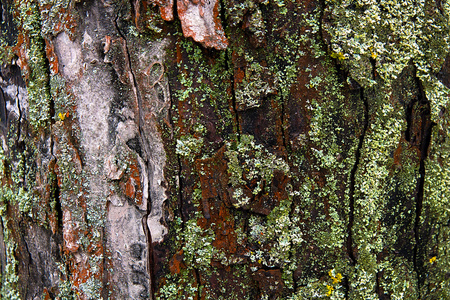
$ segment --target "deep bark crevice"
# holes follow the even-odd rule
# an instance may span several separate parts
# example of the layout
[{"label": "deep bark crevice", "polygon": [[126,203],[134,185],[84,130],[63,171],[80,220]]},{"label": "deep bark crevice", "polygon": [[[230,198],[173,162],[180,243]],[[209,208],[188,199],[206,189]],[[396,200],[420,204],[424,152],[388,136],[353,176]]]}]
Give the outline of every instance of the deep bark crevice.
[{"label": "deep bark crevice", "polygon": [[[7,132],[6,127],[7,129],[7,108],[6,103],[7,99],[2,88],[0,86],[0,129],[2,130],[2,134],[5,136]],[[1,72],[0,74],[0,79],[1,77]]]},{"label": "deep bark crevice", "polygon": [[[145,156],[144,160],[147,166],[148,178],[152,178],[152,170],[150,152],[150,147],[148,144],[143,126],[144,124],[142,97],[139,90],[131,62],[131,56],[129,51],[127,38],[118,25],[119,14],[118,12],[114,21],[114,25],[118,33],[124,41],[125,55],[126,64],[129,72],[129,79],[138,104],[138,126],[140,139],[142,144]],[[155,276],[154,271],[153,244],[151,232],[148,226],[148,218],[152,211],[152,199],[150,185],[149,186],[146,211],[141,220],[143,230],[147,240],[147,267],[150,279],[149,296],[151,300],[155,299],[155,291],[154,280]]]},{"label": "deep bark crevice", "polygon": [[181,159],[180,155],[177,155],[178,171],[177,175],[178,183],[178,192],[179,210],[182,221],[182,225],[181,223],[182,229],[184,229],[184,225],[187,221],[187,216],[185,216],[184,211],[184,207],[183,203],[184,199],[183,194],[182,174],[182,166]]},{"label": "deep bark crevice", "polygon": [[235,89],[234,70],[233,62],[232,62],[230,50],[231,51],[232,50],[227,49],[227,70],[225,71],[230,72],[230,77],[231,97],[232,113],[234,116],[235,121],[236,125],[236,131],[238,142],[240,142],[240,138],[241,128],[239,118],[239,114],[237,108]]},{"label": "deep bark crevice", "polygon": [[[25,247],[21,247],[21,249],[25,249],[26,253],[21,253],[24,259],[25,257],[29,260],[23,261],[21,265],[25,266],[26,273],[26,277],[31,280],[30,267],[33,263],[33,261],[31,253],[29,249],[28,244],[25,237],[26,237],[25,233],[20,236]],[[28,295],[28,287],[30,283],[30,280],[27,280],[23,283],[27,285],[22,289],[27,293]],[[24,228],[29,226],[26,224],[22,224],[26,222],[22,219],[19,223],[19,226]]]},{"label": "deep bark crevice", "polygon": [[194,268],[195,273],[195,277],[197,285],[197,293],[198,299],[202,299],[201,296],[201,288],[200,290],[201,284],[200,273],[198,269],[199,268]]},{"label": "deep bark crevice", "polygon": [[16,92],[15,99],[16,101],[19,114],[18,118],[17,133],[16,144],[17,146],[20,140],[21,132],[21,126],[23,115],[20,105],[19,96],[19,89],[17,85],[16,87]]},{"label": "deep bark crevice", "polygon": [[353,234],[352,232],[354,223],[355,203],[355,193],[356,175],[360,163],[361,153],[365,137],[369,122],[368,109],[368,102],[364,94],[364,89],[360,86],[360,98],[363,102],[364,108],[364,115],[363,128],[362,132],[359,137],[358,145],[355,154],[355,162],[351,170],[350,174],[349,197],[349,210],[347,232],[347,254],[350,259],[352,265],[356,265],[356,256],[353,247],[354,247]]},{"label": "deep bark crevice", "polygon": [[421,82],[419,78],[415,76],[416,84],[419,90],[418,101],[420,109],[421,127],[419,147],[420,152],[419,171],[419,176],[416,187],[415,204],[415,212],[414,229],[413,227],[415,242],[413,253],[413,261],[414,267],[417,277],[419,299],[421,296],[421,288],[426,280],[425,262],[427,238],[421,235],[421,231],[425,230],[421,227],[421,218],[423,210],[424,186],[426,173],[425,162],[428,156],[428,152],[431,141],[432,133],[432,129],[435,124],[431,120],[431,112],[430,103],[427,98]]}]

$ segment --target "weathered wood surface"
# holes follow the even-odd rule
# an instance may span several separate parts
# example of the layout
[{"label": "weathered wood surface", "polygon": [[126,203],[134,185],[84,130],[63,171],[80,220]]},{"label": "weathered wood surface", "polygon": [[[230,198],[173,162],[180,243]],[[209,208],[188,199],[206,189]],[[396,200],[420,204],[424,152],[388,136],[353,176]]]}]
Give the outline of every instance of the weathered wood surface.
[{"label": "weathered wood surface", "polygon": [[1,0],[0,161],[0,251],[2,299],[444,299],[450,299],[450,164],[449,115],[450,61],[448,57],[450,7],[446,1],[381,1],[199,0],[136,1]]}]

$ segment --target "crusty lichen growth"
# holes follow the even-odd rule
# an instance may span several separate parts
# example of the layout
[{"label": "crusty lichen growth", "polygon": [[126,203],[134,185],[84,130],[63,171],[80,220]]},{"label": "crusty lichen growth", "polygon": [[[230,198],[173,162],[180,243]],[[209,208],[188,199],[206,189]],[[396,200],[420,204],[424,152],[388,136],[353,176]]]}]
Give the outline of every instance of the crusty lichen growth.
[{"label": "crusty lichen growth", "polygon": [[253,135],[241,135],[239,143],[228,143],[227,148],[226,155],[228,159],[228,171],[230,175],[229,180],[233,190],[232,197],[234,199],[233,204],[237,209],[250,204],[251,198],[244,194],[243,187],[247,185],[254,186],[251,190],[252,195],[257,195],[261,193],[268,194],[274,175],[275,170],[281,171],[287,175],[289,171],[289,167],[285,161],[271,153],[261,145],[255,143]]},{"label": "crusty lichen growth", "polygon": [[0,275],[1,282],[1,286],[0,295],[2,299],[11,299],[18,300],[22,299],[18,291],[17,285],[19,281],[19,278],[17,274],[17,268],[19,263],[15,257],[16,244],[15,244],[10,231],[8,227],[9,223],[6,214],[6,206],[5,199],[0,199],[0,215],[2,219],[3,231],[3,241],[6,247],[6,264],[4,267],[4,272]]},{"label": "crusty lichen growth", "polygon": [[23,75],[27,82],[27,87],[29,107],[29,121],[36,129],[47,125],[50,118],[50,104],[49,69],[46,59],[45,48],[45,43],[41,33],[41,19],[38,5],[33,1],[17,1],[17,9],[19,13],[18,20],[25,35],[26,43],[21,47],[26,47],[26,57],[21,57],[22,64],[28,64],[22,68]]},{"label": "crusty lichen growth", "polygon": [[424,191],[423,214],[420,223],[422,228],[430,230],[431,234],[428,240],[433,241],[428,246],[425,252],[425,256],[420,258],[424,261],[424,267],[427,275],[421,292],[435,299],[446,299],[450,297],[450,281],[448,276],[450,268],[450,229],[447,222],[450,218],[450,186],[450,145],[448,137],[449,119],[447,114],[442,120],[439,125],[433,129],[433,140],[430,146],[430,156],[426,163],[426,174],[424,186]]},{"label": "crusty lichen growth", "polygon": [[41,32],[43,36],[49,38],[56,35],[63,30],[72,38],[75,38],[75,28],[77,15],[77,11],[74,6],[77,1],[65,0],[38,0],[39,3],[40,13],[42,17],[42,27]]},{"label": "crusty lichen growth", "polygon": [[331,36],[330,45],[333,53],[341,53],[346,59],[342,61],[348,65],[351,77],[364,86],[370,86],[376,83],[371,75],[371,60],[375,60],[377,72],[384,81],[389,82],[397,77],[411,60],[419,67],[419,71],[425,74],[435,73],[439,70],[448,51],[449,46],[447,5],[437,8],[437,3],[423,0],[415,1],[385,1],[381,2],[373,0],[345,1],[326,1],[326,11],[332,14],[332,22],[324,26]]},{"label": "crusty lichen growth", "polygon": [[[353,229],[358,263],[350,279],[352,297],[369,299],[379,297],[375,294],[376,282],[376,273],[383,271],[379,284],[387,294],[394,298],[415,299],[419,296],[419,288],[413,264],[405,258],[389,254],[381,261],[377,258],[384,249],[392,249],[397,242],[401,223],[413,230],[410,220],[417,213],[399,203],[392,207],[389,198],[396,194],[403,194],[414,209],[415,205],[413,196],[418,177],[418,158],[414,161],[412,153],[402,142],[402,134],[407,129],[403,108],[392,95],[393,84],[408,65],[412,64],[416,70],[416,75],[421,81],[431,108],[431,119],[441,127],[441,117],[448,105],[448,90],[434,75],[439,71],[448,53],[449,46],[448,21],[448,5],[427,1],[362,1],[327,1],[325,11],[331,15],[331,23],[324,23],[324,28],[329,34],[330,55],[337,60],[348,69],[350,77],[357,81],[365,90],[368,101],[370,121],[361,153],[361,167],[356,174],[355,193],[355,220]],[[445,169],[434,159],[426,164],[424,208],[435,207],[442,213],[446,210],[438,204],[438,197],[430,197],[426,195],[439,194],[444,183],[435,184]],[[447,286],[444,276],[440,275],[433,280],[427,275],[428,284]],[[402,163],[394,162],[394,152],[403,146],[404,159]],[[433,249],[445,247],[442,239],[436,243],[429,242]],[[390,227],[385,224],[387,218],[395,219],[395,225]],[[398,212],[395,216],[389,216],[391,210]],[[438,294],[443,292],[439,287],[434,293]],[[428,210],[424,210],[422,214],[429,214]],[[430,250],[430,257],[436,254]],[[437,267],[433,264],[427,264],[431,267]]]}]

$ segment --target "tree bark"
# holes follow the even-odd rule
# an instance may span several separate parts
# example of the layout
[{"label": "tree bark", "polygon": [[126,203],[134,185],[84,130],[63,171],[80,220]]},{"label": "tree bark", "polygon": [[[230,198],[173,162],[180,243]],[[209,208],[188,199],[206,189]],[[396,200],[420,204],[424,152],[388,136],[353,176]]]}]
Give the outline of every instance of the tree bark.
[{"label": "tree bark", "polygon": [[82,0],[1,0],[0,161],[0,296],[4,299],[450,299],[450,177],[449,100],[450,93],[449,24],[450,5],[441,1],[309,0],[220,1]]}]

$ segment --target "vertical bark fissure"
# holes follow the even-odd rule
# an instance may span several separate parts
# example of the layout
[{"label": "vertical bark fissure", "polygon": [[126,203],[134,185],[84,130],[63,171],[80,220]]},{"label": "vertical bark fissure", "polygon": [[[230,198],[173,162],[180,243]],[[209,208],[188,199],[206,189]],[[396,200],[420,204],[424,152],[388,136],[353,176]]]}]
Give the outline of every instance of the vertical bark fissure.
[{"label": "vertical bark fissure", "polygon": [[4,276],[7,258],[5,241],[4,236],[4,229],[3,218],[4,217],[0,216],[0,276],[1,274],[0,280],[0,290],[2,289],[3,281],[1,278],[5,278],[2,276]]},{"label": "vertical bark fissure", "polygon": [[[29,249],[28,244],[25,237],[25,233],[24,235],[21,235],[21,238],[25,247],[20,247],[26,251],[26,254],[25,253],[21,253],[22,256],[25,257],[25,254],[28,258],[28,261],[22,262],[21,264],[25,266],[27,278],[30,279],[30,266],[31,266],[33,262],[30,250]],[[26,280],[24,284],[25,284],[25,287],[22,287],[26,294],[26,298],[28,298],[28,287],[30,283],[30,280]],[[22,223],[24,221],[20,221],[19,224],[20,227]],[[28,225],[22,225],[24,227]]]},{"label": "vertical bark fissure", "polygon": [[17,85],[16,88],[16,93],[15,98],[17,105],[19,114],[18,119],[18,123],[17,136],[16,143],[17,145],[20,140],[21,130],[21,125],[23,114],[20,106],[19,97],[19,89]]},{"label": "vertical bark fissure", "polygon": [[[138,108],[138,126],[140,139],[145,155],[145,161],[147,165],[148,179],[152,178],[152,171],[150,151],[150,147],[148,144],[143,126],[144,122],[144,118],[142,110],[142,98],[137,84],[136,77],[133,70],[131,62],[131,56],[129,52],[127,39],[120,29],[118,23],[119,14],[117,14],[113,22],[118,33],[124,41],[125,55],[126,63],[129,70],[130,84],[137,100]],[[149,183],[148,197],[146,211],[141,220],[143,230],[147,240],[147,267],[150,279],[149,282],[149,296],[151,300],[155,299],[154,293],[155,289],[154,284],[154,272],[153,245],[151,232],[148,226],[148,218],[152,211],[152,197]]]},{"label": "vertical bark fissure", "polygon": [[[234,77],[234,66],[232,60],[232,50],[230,50],[230,46],[228,46],[225,51],[226,51],[226,58],[227,56],[226,63],[225,72],[229,72],[230,80],[231,93],[231,97],[232,113],[233,113],[236,126],[236,133],[238,141],[240,141],[240,126],[239,117],[237,109],[235,90]],[[226,19],[227,11],[226,13],[225,2],[222,0],[219,1],[220,7],[220,15],[222,26],[224,31],[226,31],[228,26]]]},{"label": "vertical bark fissure", "polygon": [[[108,272],[106,272],[106,271],[108,267],[107,261],[107,257],[108,256],[104,255],[102,257],[102,266],[103,270],[102,279],[103,288],[101,292],[101,296],[103,300],[105,300],[109,299],[109,291],[104,287],[108,286],[108,275],[107,277]],[[105,246],[107,244],[107,240],[106,229],[107,228],[103,227],[101,233],[102,231],[102,242]]]},{"label": "vertical bark fissure", "polygon": [[198,268],[194,268],[195,272],[196,281],[197,285],[197,293],[198,299],[202,299],[201,296],[201,288],[200,290],[201,285],[200,274]]},{"label": "vertical bark fissure", "polygon": [[285,115],[285,109],[286,111],[285,104],[285,100],[282,96],[281,101],[281,116],[280,114],[281,122],[281,128],[282,141],[284,149],[286,150],[288,149],[287,147],[288,143],[286,142],[287,136],[286,138],[285,121],[284,117]]},{"label": "vertical bark fissure", "polygon": [[181,225],[184,230],[184,224],[186,223],[187,219],[187,218],[184,213],[183,208],[184,205],[183,204],[184,199],[183,198],[183,193],[182,174],[182,166],[181,159],[180,155],[177,155],[178,169],[177,178],[178,176],[178,195],[179,207],[180,215],[182,220],[182,224]]},{"label": "vertical bark fissure", "polygon": [[355,199],[355,193],[356,175],[360,163],[361,153],[369,121],[368,112],[368,102],[364,94],[364,90],[361,86],[360,91],[360,98],[363,102],[364,108],[364,115],[363,128],[362,132],[359,137],[358,145],[355,154],[355,162],[351,170],[350,175],[349,198],[349,211],[347,231],[347,253],[353,265],[357,264],[355,254],[353,248],[354,244],[352,231],[354,223]]},{"label": "vertical bark fissure", "polygon": [[421,138],[419,146],[420,148],[419,177],[417,182],[415,200],[415,210],[414,231],[415,243],[413,251],[413,257],[414,269],[416,273],[418,285],[418,296],[421,297],[421,287],[424,283],[425,279],[424,268],[424,261],[423,252],[426,247],[426,239],[421,239],[420,234],[421,225],[420,222],[423,208],[424,186],[426,173],[425,162],[428,156],[428,150],[431,142],[432,128],[435,124],[431,120],[431,115],[430,104],[427,98],[421,82],[419,78],[415,76],[416,83],[419,89],[418,102],[423,109],[421,111]]},{"label": "vertical bark fissure", "polygon": [[226,71],[230,73],[230,84],[231,90],[232,112],[235,118],[236,128],[236,132],[239,143],[240,141],[240,135],[241,129],[237,107],[235,91],[234,74],[234,68],[233,63],[231,57],[231,50],[227,49],[227,69]]},{"label": "vertical bark fissure", "polygon": [[[6,135],[7,129],[6,131],[7,123],[7,113],[6,98],[3,90],[0,86],[0,128],[3,132],[3,135]],[[1,77],[1,72],[0,74],[0,79]]]}]

